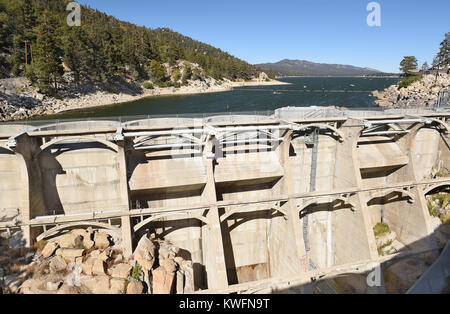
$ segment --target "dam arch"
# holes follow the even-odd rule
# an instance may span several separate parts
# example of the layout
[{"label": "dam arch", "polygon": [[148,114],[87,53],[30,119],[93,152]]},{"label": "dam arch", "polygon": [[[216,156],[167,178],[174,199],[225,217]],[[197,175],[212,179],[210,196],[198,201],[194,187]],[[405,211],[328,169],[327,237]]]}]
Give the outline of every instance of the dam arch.
[{"label": "dam arch", "polygon": [[80,222],[64,224],[56,226],[44,232],[37,236],[36,241],[40,241],[56,235],[61,231],[78,227],[94,227],[99,228],[108,233],[115,238],[121,234],[121,230],[119,227],[115,227],[109,224],[105,223],[96,222],[92,221],[93,222]]},{"label": "dam arch", "polygon": [[424,195],[427,195],[433,191],[440,188],[446,187],[450,187],[450,183],[446,182],[442,183],[440,183],[432,185],[424,189],[423,192]]},{"label": "dam arch", "polygon": [[65,215],[87,213],[96,211],[115,210],[120,209],[129,201],[123,199],[121,184],[120,157],[118,145],[96,137],[82,136],[71,136],[67,137],[56,138],[42,145],[35,157],[40,167],[42,178],[42,192],[45,205],[45,212],[39,216],[56,215]]}]

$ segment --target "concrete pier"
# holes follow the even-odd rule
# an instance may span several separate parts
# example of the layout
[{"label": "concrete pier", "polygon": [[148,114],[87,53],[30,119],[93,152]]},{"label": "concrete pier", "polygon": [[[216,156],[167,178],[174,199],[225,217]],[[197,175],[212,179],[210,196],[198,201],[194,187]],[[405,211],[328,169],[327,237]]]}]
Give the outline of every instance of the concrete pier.
[{"label": "concrete pier", "polygon": [[359,111],[311,108],[282,108],[268,115],[234,114],[197,117],[148,117],[131,121],[102,120],[0,124],[0,230],[22,235],[25,245],[59,235],[75,227],[91,227],[108,231],[123,248],[126,255],[131,255],[138,239],[145,233],[172,241],[193,264],[196,290],[234,292],[261,285],[270,285],[294,279],[306,285],[315,273],[326,274],[362,267],[353,266],[380,260],[372,228],[379,222],[386,222],[410,251],[433,250],[432,231],[425,195],[429,192],[450,185],[450,177],[439,175],[450,168],[448,111],[416,110]]}]

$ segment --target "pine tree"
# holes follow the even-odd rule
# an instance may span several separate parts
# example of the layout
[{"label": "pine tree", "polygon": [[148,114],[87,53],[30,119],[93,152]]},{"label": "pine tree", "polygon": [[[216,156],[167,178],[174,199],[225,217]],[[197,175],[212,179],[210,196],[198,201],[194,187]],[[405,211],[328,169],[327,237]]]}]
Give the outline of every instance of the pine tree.
[{"label": "pine tree", "polygon": [[400,69],[405,75],[408,71],[417,69],[418,63],[416,57],[412,56],[405,56],[401,62],[400,65]]},{"label": "pine tree", "polygon": [[441,66],[445,66],[450,65],[450,32],[449,32],[445,34],[445,39],[441,42],[440,47],[439,55],[440,61]]},{"label": "pine tree", "polygon": [[63,51],[61,41],[59,36],[60,28],[59,18],[50,12],[46,11],[39,20],[39,25],[36,30],[37,35],[38,34],[36,43],[35,56],[33,63],[33,68],[38,80],[39,87],[46,93],[55,93],[58,88],[58,81],[60,81],[64,72],[62,64]]},{"label": "pine tree", "polygon": [[10,31],[10,19],[3,4],[0,1],[0,41],[3,45],[0,45],[0,78],[8,77],[10,72],[10,67],[5,56],[8,51],[8,38]]},{"label": "pine tree", "polygon": [[160,83],[164,81],[165,81],[166,71],[165,67],[155,60],[152,60],[150,64],[149,69],[150,76],[156,83]]},{"label": "pine tree", "polygon": [[[47,15],[51,14],[52,18],[64,23],[67,16],[66,7],[68,0],[0,0],[0,75],[23,75],[26,71],[25,63],[33,63],[32,69],[41,84],[55,87],[61,73],[59,66],[62,60],[74,73],[77,82],[90,81],[99,81],[108,82],[117,75],[139,80],[148,80],[147,66],[152,60],[173,65],[182,60],[199,64],[209,76],[232,79],[247,78],[250,72],[259,72],[255,67],[224,52],[209,45],[199,42],[168,29],[151,29],[120,21],[99,11],[83,7],[82,27],[68,27],[61,23],[61,31],[57,33],[44,34],[49,25]],[[51,55],[57,56],[51,65],[43,61]],[[52,49],[44,54],[43,46],[47,45]],[[47,72],[52,72],[52,79],[45,78]],[[25,39],[27,43],[28,54],[25,53]],[[56,46],[50,43],[61,41]],[[43,82],[51,80],[51,84]],[[26,73],[29,78],[32,73]]]},{"label": "pine tree", "polygon": [[83,27],[69,27],[65,26],[63,34],[64,60],[65,65],[72,71],[74,77],[74,81],[76,85],[89,78],[90,68],[90,56],[88,55],[89,43],[87,39],[87,35]]}]

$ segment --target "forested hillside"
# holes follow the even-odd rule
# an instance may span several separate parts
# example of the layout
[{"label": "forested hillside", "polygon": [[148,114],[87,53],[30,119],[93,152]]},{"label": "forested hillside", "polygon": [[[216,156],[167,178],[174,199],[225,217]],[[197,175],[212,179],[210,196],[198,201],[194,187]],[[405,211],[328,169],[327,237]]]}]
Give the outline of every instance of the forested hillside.
[{"label": "forested hillside", "polygon": [[374,75],[386,75],[386,74],[374,69],[357,67],[349,65],[317,63],[303,60],[291,60],[285,59],[275,63],[268,63],[255,65],[258,67],[267,71],[271,70],[280,76],[351,76]]},{"label": "forested hillside", "polygon": [[[220,50],[167,29],[151,29],[120,21],[115,18],[90,8],[82,7],[81,27],[69,27],[66,22],[67,13],[66,6],[69,0],[0,0],[0,78],[25,75],[45,93],[57,93],[60,84],[64,82],[63,76],[65,71],[71,70],[75,84],[90,82],[106,83],[119,79],[142,81],[149,80],[159,83],[171,80],[162,64],[169,63],[170,67],[178,64],[178,59],[200,64],[205,74],[216,79],[249,79],[252,73],[259,74],[255,67]],[[193,75],[188,71],[183,71],[184,75]]]}]

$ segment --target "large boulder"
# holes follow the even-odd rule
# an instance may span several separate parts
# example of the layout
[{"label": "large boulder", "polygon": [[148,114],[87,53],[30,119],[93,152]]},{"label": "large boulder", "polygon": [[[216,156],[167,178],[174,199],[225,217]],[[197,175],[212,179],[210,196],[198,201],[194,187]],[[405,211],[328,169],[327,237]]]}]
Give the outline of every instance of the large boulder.
[{"label": "large boulder", "polygon": [[60,256],[56,256],[52,258],[49,264],[50,271],[53,273],[55,273],[60,272],[65,270],[67,266],[67,264],[64,258]]},{"label": "large boulder", "polygon": [[57,292],[57,294],[66,295],[73,295],[78,294],[80,293],[79,288],[72,286],[70,286],[66,284],[62,285]]},{"label": "large boulder", "polygon": [[144,235],[140,240],[134,252],[133,256],[135,261],[136,261],[145,269],[143,270],[149,271],[151,270],[154,264],[155,260],[155,245],[148,239],[146,235]]},{"label": "large boulder", "polygon": [[85,275],[81,276],[81,281],[82,285],[86,287],[91,293],[96,294],[109,294],[110,290],[110,278],[107,276],[83,276]]},{"label": "large boulder", "polygon": [[74,248],[80,248],[82,245],[83,241],[83,237],[78,234],[75,234],[71,232],[69,232],[64,235],[59,239],[57,241],[60,247],[69,249]]},{"label": "large boulder", "polygon": [[166,241],[162,241],[164,242],[160,242],[159,253],[159,259],[174,259],[177,254],[178,254],[179,250],[179,248],[171,243]]},{"label": "large boulder", "polygon": [[106,275],[105,272],[105,265],[104,261],[97,259],[95,259],[92,268],[92,274],[95,275],[101,276]]},{"label": "large boulder", "polygon": [[82,269],[81,265],[80,265],[73,262],[67,266],[66,270],[70,272],[66,277],[64,282],[70,286],[74,286],[79,287],[81,286],[81,277]]},{"label": "large boulder", "polygon": [[116,278],[112,278],[110,281],[110,293],[113,294],[125,294],[126,290],[126,280],[124,279]]},{"label": "large boulder", "polygon": [[109,235],[105,233],[101,232],[95,232],[94,237],[95,247],[99,249],[105,249],[109,247],[110,246]]},{"label": "large boulder", "polygon": [[159,261],[160,266],[164,268],[168,273],[173,273],[176,271],[177,267],[177,265],[173,260],[169,259],[164,259]]},{"label": "large boulder", "polygon": [[127,294],[142,294],[143,292],[143,288],[144,288],[142,283],[138,281],[132,281],[128,284],[127,289]]},{"label": "large boulder", "polygon": [[41,253],[44,258],[47,258],[53,255],[58,247],[58,244],[54,242],[48,242],[45,246]]},{"label": "large boulder", "polygon": [[46,280],[40,279],[30,279],[25,281],[22,285],[20,289],[20,293],[25,294],[49,294],[49,292],[46,288],[46,284],[47,284]]},{"label": "large boulder", "polygon": [[133,267],[131,265],[122,263],[122,264],[115,265],[110,269],[111,275],[113,278],[126,279],[128,278]]},{"label": "large boulder", "polygon": [[190,294],[194,293],[195,290],[194,279],[193,265],[191,261],[183,261],[180,267],[184,274],[184,294]]},{"label": "large boulder", "polygon": [[94,247],[95,243],[94,241],[88,238],[84,238],[83,240],[83,244],[84,248],[88,250]]},{"label": "large boulder", "polygon": [[82,272],[87,275],[89,275],[89,276],[93,274],[93,267],[94,263],[96,260],[92,258],[88,258],[87,260],[83,262],[81,266],[82,268]]},{"label": "large boulder", "polygon": [[76,235],[82,236],[83,240],[85,238],[90,238],[90,234],[89,231],[88,231],[84,229],[75,229],[70,231],[71,234]]},{"label": "large boulder", "polygon": [[54,281],[51,281],[47,282],[46,286],[46,290],[49,291],[57,291],[63,283],[62,281],[52,282]]},{"label": "large boulder", "polygon": [[62,248],[64,249],[59,249],[56,251],[56,255],[62,257],[68,261],[73,262],[75,262],[76,258],[81,257],[84,255],[85,251],[84,249],[76,249]]},{"label": "large boulder", "polygon": [[184,273],[181,271],[177,271],[176,274],[176,293],[179,294],[184,294]]},{"label": "large boulder", "polygon": [[99,250],[92,251],[90,255],[92,258],[104,261],[105,263],[110,257],[110,251],[106,249],[106,250],[101,251]]},{"label": "large boulder", "polygon": [[153,288],[153,294],[171,294],[173,287],[175,275],[175,273],[168,273],[165,268],[160,266],[152,271],[153,280],[152,284]]}]

